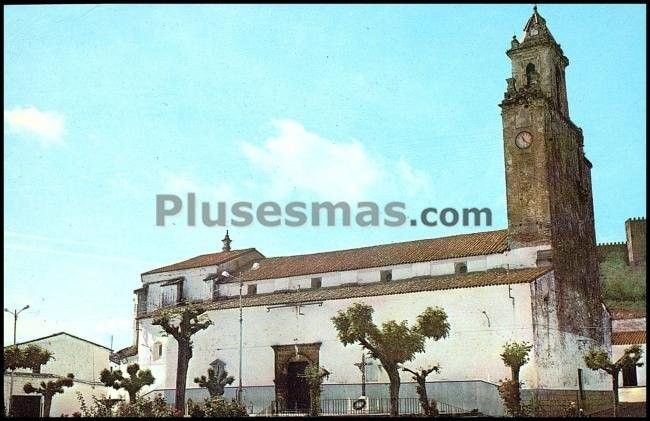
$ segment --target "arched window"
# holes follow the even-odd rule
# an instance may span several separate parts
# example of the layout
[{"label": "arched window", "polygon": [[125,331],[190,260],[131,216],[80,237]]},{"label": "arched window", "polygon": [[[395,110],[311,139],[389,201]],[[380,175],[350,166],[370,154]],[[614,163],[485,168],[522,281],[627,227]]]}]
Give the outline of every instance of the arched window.
[{"label": "arched window", "polygon": [[526,75],[527,85],[530,85],[532,81],[533,77],[533,75],[535,72],[535,68],[534,64],[530,63],[526,66]]}]

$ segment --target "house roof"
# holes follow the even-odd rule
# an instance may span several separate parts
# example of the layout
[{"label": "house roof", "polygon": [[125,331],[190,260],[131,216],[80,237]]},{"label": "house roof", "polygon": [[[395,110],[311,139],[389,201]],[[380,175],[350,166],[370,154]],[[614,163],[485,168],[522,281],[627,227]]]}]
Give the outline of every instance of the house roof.
[{"label": "house roof", "polygon": [[612,332],[612,345],[623,345],[642,344],[646,343],[646,331],[628,331],[626,332]]},{"label": "house roof", "polygon": [[635,319],[642,318],[646,317],[646,309],[608,309],[613,320]]},{"label": "house roof", "polygon": [[[39,341],[61,335],[66,335],[71,337],[75,339],[83,341],[99,347],[112,351],[110,348],[104,346],[85,339],[79,337],[65,332],[60,332],[54,334],[39,338],[33,339],[28,341],[17,343],[16,346],[27,344],[34,342]],[[9,346],[5,346],[6,349]]]},{"label": "house roof", "polygon": [[287,277],[330,272],[421,262],[464,257],[501,253],[508,249],[507,240],[507,230],[492,231],[389,244],[344,250],[263,259],[259,263],[259,268],[245,272],[242,276],[244,281]]},{"label": "house roof", "polygon": [[158,268],[142,273],[144,275],[180,270],[187,269],[218,265],[222,264],[256,250],[252,248],[237,250],[225,251],[214,253],[206,254],[195,257],[169,265]]},{"label": "house roof", "polygon": [[[525,269],[511,270],[501,269],[453,275],[447,275],[431,277],[421,277],[399,280],[358,284],[347,284],[335,286],[310,289],[288,290],[242,297],[242,307],[249,307],[312,302],[373,296],[402,294],[415,292],[480,287],[511,284],[528,283],[551,271],[551,267]],[[205,303],[207,310],[217,310],[235,308],[239,306],[240,301],[238,296],[231,298],[223,298]],[[163,308],[145,315],[140,318],[155,316],[159,312],[167,309]]]},{"label": "house roof", "polygon": [[138,352],[137,347],[133,346],[129,346],[115,352],[110,355],[110,360],[118,364],[119,364],[120,360],[133,356],[137,355]]}]

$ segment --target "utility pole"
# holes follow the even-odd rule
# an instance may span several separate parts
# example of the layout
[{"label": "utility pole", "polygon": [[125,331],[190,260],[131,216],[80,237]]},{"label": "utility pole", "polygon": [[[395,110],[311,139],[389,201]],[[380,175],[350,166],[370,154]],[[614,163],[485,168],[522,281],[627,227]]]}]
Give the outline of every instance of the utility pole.
[{"label": "utility pole", "polygon": [[237,400],[240,405],[242,404],[242,368],[243,346],[243,308],[242,297],[243,281],[240,273],[239,286],[239,337],[239,379],[237,393]]},{"label": "utility pole", "polygon": [[[4,311],[9,313],[13,315],[14,319],[13,338],[13,346],[15,347],[17,343],[16,328],[17,330],[17,319],[19,314],[24,310],[28,309],[30,305],[27,305],[20,310],[16,310],[16,309],[12,312],[5,308],[4,307]],[[10,376],[10,382],[9,405],[9,409],[8,413],[12,415],[12,401],[14,381],[14,370],[12,369]]]}]

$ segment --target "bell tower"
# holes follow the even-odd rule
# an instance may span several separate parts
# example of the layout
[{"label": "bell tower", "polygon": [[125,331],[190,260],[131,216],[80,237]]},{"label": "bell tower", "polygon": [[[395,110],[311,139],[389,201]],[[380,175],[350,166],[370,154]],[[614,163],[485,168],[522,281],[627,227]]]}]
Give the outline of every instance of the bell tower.
[{"label": "bell tower", "polygon": [[524,28],[524,36],[520,43],[516,36],[511,40],[511,47],[506,53],[512,64],[512,76],[507,79],[507,89],[501,102],[505,163],[508,222],[508,239],[510,248],[550,246],[559,296],[559,316],[561,326],[572,331],[583,326],[596,326],[595,316],[601,314],[601,304],[591,184],[591,164],[584,154],[582,130],[570,120],[564,71],[570,62],[547,27],[546,22],[535,7]]}]

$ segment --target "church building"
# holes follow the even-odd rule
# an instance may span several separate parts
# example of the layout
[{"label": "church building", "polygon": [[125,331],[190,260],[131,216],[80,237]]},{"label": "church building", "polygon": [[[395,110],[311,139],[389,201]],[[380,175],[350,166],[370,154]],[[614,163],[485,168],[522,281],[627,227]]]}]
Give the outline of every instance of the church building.
[{"label": "church building", "polygon": [[[330,318],[358,301],[373,306],[375,322],[407,320],[410,326],[428,305],[444,308],[450,325],[449,337],[435,342],[427,339],[425,351],[406,365],[416,370],[440,363],[441,371],[428,376],[427,392],[445,408],[476,409],[485,415],[504,415],[504,407],[497,391],[498,382],[511,376],[500,355],[506,342],[525,341],[533,345],[529,362],[522,367],[523,397],[559,411],[574,401],[586,410],[611,402],[611,378],[587,368],[581,356],[593,346],[611,350],[611,321],[601,299],[591,183],[592,163],[585,157],[583,132],[570,118],[565,73],[569,60],[535,7],[520,41],[514,36],[506,53],[513,66],[501,104],[507,199],[508,229],[310,254],[267,258],[257,249],[232,249],[229,234],[224,238],[222,251],[206,254],[143,273],[136,294],[136,342],[129,357],[152,371],[157,382],[146,390],[163,393],[170,403],[175,397],[177,342],[150,323],[161,310],[191,302],[202,302],[213,325],[193,336],[193,356],[189,363],[186,397],[196,401],[208,395],[192,381],[218,359],[236,380],[227,388],[226,396],[233,396],[241,378],[243,400],[253,413],[262,413],[279,401],[286,409],[306,410],[308,402],[305,380],[301,375],[308,363],[319,364],[331,373],[324,381],[321,400],[352,402],[362,394],[360,363],[364,357],[365,391],[371,403],[388,399],[388,378],[380,363],[364,355],[360,345],[342,346]],[[400,398],[416,398],[415,385],[408,373],[401,373]]]}]

